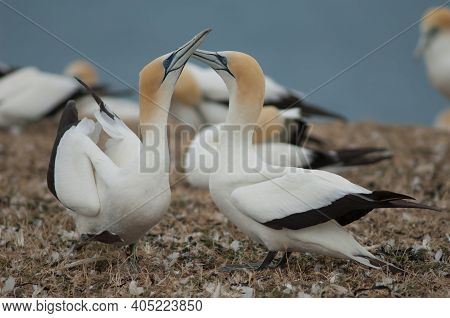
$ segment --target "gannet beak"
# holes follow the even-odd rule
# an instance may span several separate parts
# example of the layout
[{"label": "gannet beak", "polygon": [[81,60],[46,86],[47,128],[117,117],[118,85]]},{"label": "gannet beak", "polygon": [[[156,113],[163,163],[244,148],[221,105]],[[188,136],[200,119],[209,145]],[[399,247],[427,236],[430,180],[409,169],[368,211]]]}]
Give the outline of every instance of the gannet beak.
[{"label": "gannet beak", "polygon": [[421,35],[418,42],[416,47],[414,51],[414,57],[416,60],[420,59],[423,55],[426,48],[428,44],[428,41],[426,35]]},{"label": "gannet beak", "polygon": [[205,63],[215,70],[218,71],[222,70],[228,72],[231,76],[235,77],[229,69],[227,63],[227,58],[217,52],[213,52],[202,50],[196,50],[194,54],[193,53],[193,57],[200,61]]},{"label": "gannet beak", "polygon": [[164,78],[171,72],[177,70],[181,70],[191,56],[199,46],[205,38],[207,34],[212,30],[210,29],[206,29],[195,36],[189,41],[181,47],[176,50],[169,55],[163,62],[164,67],[165,69],[165,73]]}]

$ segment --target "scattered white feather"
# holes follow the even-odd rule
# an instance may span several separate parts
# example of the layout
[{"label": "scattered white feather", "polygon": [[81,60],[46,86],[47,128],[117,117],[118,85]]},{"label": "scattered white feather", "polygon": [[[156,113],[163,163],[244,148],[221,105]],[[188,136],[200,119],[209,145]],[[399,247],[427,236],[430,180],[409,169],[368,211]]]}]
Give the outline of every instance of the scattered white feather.
[{"label": "scattered white feather", "polygon": [[78,240],[79,236],[76,232],[72,231],[68,231],[64,230],[63,231],[59,231],[61,232],[59,233],[63,241],[71,241]]},{"label": "scattered white feather", "polygon": [[318,284],[313,284],[311,287],[311,294],[317,295],[321,293],[322,289],[322,287]]},{"label": "scattered white feather", "polygon": [[60,259],[60,254],[57,252],[52,252],[51,257],[51,261],[54,263],[58,262]]},{"label": "scattered white feather", "polygon": [[240,286],[239,288],[241,292],[242,296],[240,297],[245,298],[253,298],[254,296],[254,289],[248,286]]},{"label": "scattered white feather", "polygon": [[211,297],[214,298],[219,298],[220,296],[221,290],[221,286],[220,282],[219,282],[216,287]]},{"label": "scattered white feather", "polygon": [[293,291],[294,289],[292,285],[293,284],[287,283],[283,286],[285,286],[285,289],[283,291],[284,294],[291,294]]},{"label": "scattered white feather", "polygon": [[23,231],[22,229],[18,229],[20,230],[16,232],[16,245],[20,247],[23,247],[24,245],[24,238]]},{"label": "scattered white feather", "polygon": [[15,278],[11,276],[9,276],[7,280],[4,283],[3,287],[1,291],[4,293],[8,293],[14,290],[15,284]]},{"label": "scattered white feather", "polygon": [[230,244],[230,248],[235,252],[237,252],[239,250],[240,246],[240,242],[236,240],[235,240]]},{"label": "scattered white feather", "polygon": [[33,285],[33,290],[32,297],[34,298],[38,296],[44,289],[42,286],[38,285]]},{"label": "scattered white feather", "polygon": [[340,296],[342,296],[348,294],[348,289],[342,286],[335,284],[330,284],[328,287],[338,294]]},{"label": "scattered white feather", "polygon": [[440,249],[435,253],[434,260],[437,262],[439,262],[441,259],[443,255],[443,253],[442,249]]},{"label": "scattered white feather", "polygon": [[137,282],[133,280],[132,280],[129,285],[129,290],[130,294],[137,296],[140,295],[144,292],[144,288],[142,287],[138,287]]},{"label": "scattered white feather", "polygon": [[180,253],[176,252],[174,252],[169,255],[168,254],[167,261],[168,259],[167,266],[170,267],[178,260],[178,259],[180,255]]},{"label": "scattered white feather", "polygon": [[311,295],[306,293],[302,291],[300,291],[297,293],[297,297],[300,298],[311,298]]},{"label": "scattered white feather", "polygon": [[422,245],[427,249],[431,248],[430,247],[430,244],[431,238],[429,234],[426,234],[423,239],[422,241]]}]

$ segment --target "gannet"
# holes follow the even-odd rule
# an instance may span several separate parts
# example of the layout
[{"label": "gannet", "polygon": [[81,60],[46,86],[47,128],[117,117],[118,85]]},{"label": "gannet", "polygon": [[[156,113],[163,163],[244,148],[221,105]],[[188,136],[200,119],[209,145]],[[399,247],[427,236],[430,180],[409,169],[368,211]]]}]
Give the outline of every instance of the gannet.
[{"label": "gannet", "polygon": [[428,77],[433,87],[446,97],[450,99],[450,9],[445,7],[443,8],[432,8],[426,11],[420,26],[420,37],[415,52],[416,57],[423,57],[425,62]]},{"label": "gannet", "polygon": [[252,129],[247,128],[256,122],[264,102],[264,74],[257,61],[248,55],[240,52],[212,52],[197,50],[194,57],[210,66],[221,76],[228,89],[230,97],[230,105],[226,120],[219,131],[218,160],[218,169],[210,176],[209,187],[213,200],[221,212],[242,231],[252,239],[264,245],[269,250],[266,258],[259,264],[227,266],[223,269],[250,268],[262,269],[269,266],[279,251],[286,253],[278,264],[284,265],[290,252],[299,251],[315,253],[341,258],[354,260],[369,267],[377,268],[386,265],[393,270],[397,268],[373,255],[357,242],[343,226],[357,220],[376,208],[413,208],[434,209],[425,205],[408,201],[412,197],[387,191],[371,191],[353,183],[340,176],[324,171],[281,167],[264,163],[258,156],[252,144]]},{"label": "gannet", "polygon": [[[366,147],[350,149],[326,150],[321,150],[300,146],[307,136],[296,136],[300,139],[291,143],[282,141],[286,139],[284,135],[288,134],[283,116],[274,106],[264,106],[256,123],[252,141],[255,146],[255,151],[262,160],[267,163],[281,166],[320,169],[332,172],[342,172],[342,170],[363,165],[372,164],[392,157],[392,153],[384,148],[370,148]],[[209,125],[200,130],[195,136],[185,152],[182,166],[185,173],[187,182],[193,187],[208,188],[210,174],[217,169],[218,159],[218,144],[220,125]],[[306,134],[307,127],[302,130]]]},{"label": "gannet", "polygon": [[[416,49],[415,54],[418,58],[423,56],[428,77],[432,85],[437,91],[448,99],[450,99],[450,9],[445,6],[440,8],[431,8],[426,11],[420,26],[420,37]],[[436,118],[434,125],[437,128],[450,130],[450,110],[444,110]]]},{"label": "gannet", "polygon": [[450,108],[446,108],[448,109],[444,109],[441,113],[440,112],[436,118],[434,125],[434,127],[440,129],[450,131]]},{"label": "gannet", "polygon": [[[107,85],[99,83],[99,78],[95,67],[90,63],[84,60],[75,60],[68,65],[64,70],[64,74],[78,78],[88,85],[89,87],[94,88],[95,92],[102,95],[102,99],[109,109],[113,112],[130,128],[135,132],[138,132],[139,118],[139,104],[135,101],[131,99],[122,97],[117,97],[117,95],[122,95],[128,93],[128,91],[112,91]],[[94,113],[98,108],[97,103],[87,94],[76,99],[78,113],[80,118],[94,118]]]},{"label": "gannet", "polygon": [[[86,77],[87,66],[78,63],[73,65],[66,70],[67,74],[58,74],[42,71],[37,68],[32,66],[22,67],[0,66],[0,109],[0,128],[4,128],[14,126],[21,126],[48,116],[53,115],[61,110],[70,99],[77,99],[89,93],[74,80],[73,75],[82,75]],[[103,85],[98,85],[94,88],[97,93],[106,94],[117,94]]]},{"label": "gannet", "polygon": [[[101,109],[95,112],[96,122],[88,118],[78,119],[75,102],[70,101],[64,109],[51,155],[47,178],[48,188],[53,194],[74,216],[77,230],[81,235],[82,241],[94,240],[106,243],[132,246],[150,229],[161,220],[170,203],[171,195],[169,183],[169,157],[167,137],[167,118],[174,87],[183,67],[191,55],[204,39],[210,30],[204,30],[177,50],[153,60],[141,70],[139,80],[140,104],[140,129],[141,141],[104,103],[92,90],[91,93]],[[110,137],[103,152],[97,145],[99,135],[102,130]],[[88,90],[88,86],[80,81]]]}]

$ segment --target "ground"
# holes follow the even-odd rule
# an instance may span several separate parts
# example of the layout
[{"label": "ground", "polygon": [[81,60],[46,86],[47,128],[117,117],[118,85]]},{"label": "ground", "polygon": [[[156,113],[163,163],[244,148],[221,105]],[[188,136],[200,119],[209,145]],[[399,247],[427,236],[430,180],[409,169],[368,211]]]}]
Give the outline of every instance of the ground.
[{"label": "ground", "polygon": [[312,133],[330,140],[330,147],[349,146],[381,146],[391,148],[396,156],[390,161],[344,173],[344,177],[371,189],[384,189],[403,193],[416,197],[418,201],[443,208],[443,212],[420,210],[377,210],[347,227],[363,245],[368,246],[373,253],[404,269],[406,274],[394,274],[384,270],[374,270],[350,261],[297,253],[293,254],[286,270],[242,271],[223,273],[218,270],[223,264],[260,260],[265,252],[262,247],[252,242],[222,215],[217,211],[207,191],[191,189],[177,174],[173,179],[172,204],[163,221],[138,243],[138,261],[136,269],[128,264],[126,249],[94,242],[77,252],[70,254],[69,249],[76,240],[73,220],[46,188],[46,172],[56,127],[55,121],[49,120],[30,126],[22,131],[0,132],[0,295],[4,297],[128,297],[133,296],[156,297],[236,297],[244,296],[265,297],[450,297],[449,265],[450,149],[450,134],[424,127],[383,125],[369,122],[348,124],[336,123],[316,125]]}]

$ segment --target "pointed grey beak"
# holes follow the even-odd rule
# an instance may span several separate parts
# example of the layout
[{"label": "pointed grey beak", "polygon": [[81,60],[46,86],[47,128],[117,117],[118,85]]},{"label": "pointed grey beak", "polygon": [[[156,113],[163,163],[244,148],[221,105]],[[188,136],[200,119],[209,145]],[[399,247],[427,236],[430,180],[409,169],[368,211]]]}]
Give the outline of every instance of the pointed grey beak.
[{"label": "pointed grey beak", "polygon": [[425,50],[428,45],[428,41],[427,39],[428,37],[426,35],[422,34],[419,39],[416,47],[414,51],[414,58],[415,60],[419,60],[423,55]]},{"label": "pointed grey beak", "polygon": [[220,70],[228,72],[230,75],[234,77],[234,76],[229,69],[227,63],[227,58],[219,53],[217,52],[213,52],[202,50],[196,50],[194,54],[193,53],[193,57],[202,62],[208,65],[212,68],[217,71],[221,71]]},{"label": "pointed grey beak", "polygon": [[165,74],[164,78],[171,72],[177,70],[182,69],[188,60],[195,51],[200,45],[211,30],[212,29],[206,29],[195,36],[189,41],[181,47],[176,50],[165,60],[164,60],[163,64],[165,68]]}]

